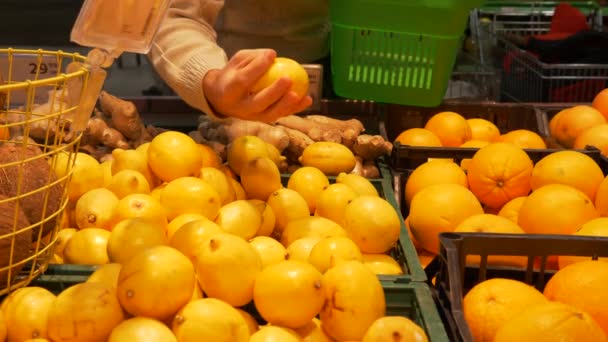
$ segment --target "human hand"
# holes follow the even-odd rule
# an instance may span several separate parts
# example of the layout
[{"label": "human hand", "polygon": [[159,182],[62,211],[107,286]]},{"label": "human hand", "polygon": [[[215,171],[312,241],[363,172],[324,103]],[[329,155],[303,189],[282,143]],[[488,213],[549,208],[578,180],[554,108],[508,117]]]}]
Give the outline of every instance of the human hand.
[{"label": "human hand", "polygon": [[258,79],[270,68],[276,56],[276,51],[269,49],[257,49],[253,50],[239,50],[222,69],[208,71],[203,80],[203,90],[208,102],[217,113],[221,115],[265,122],[273,122],[282,117],[290,115],[301,111],[308,107],[312,104],[312,98],[308,95],[301,98],[290,89],[292,82],[289,78],[283,77],[259,92],[253,93],[251,89]]}]

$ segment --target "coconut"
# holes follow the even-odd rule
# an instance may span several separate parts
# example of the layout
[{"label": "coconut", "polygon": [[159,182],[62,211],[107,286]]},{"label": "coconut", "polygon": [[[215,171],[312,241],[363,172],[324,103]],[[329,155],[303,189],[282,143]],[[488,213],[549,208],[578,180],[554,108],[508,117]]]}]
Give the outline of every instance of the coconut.
[{"label": "coconut", "polygon": [[[16,265],[15,264],[29,257],[31,253],[32,230],[28,229],[11,236],[0,237],[0,269],[10,265],[14,265],[11,269],[11,282],[15,277],[20,272],[24,265]],[[0,236],[14,232],[13,228],[17,230],[22,229],[30,225],[29,221],[20,207],[16,213],[15,211],[16,201],[1,202],[8,198],[0,194]],[[8,279],[8,269],[0,272],[0,286],[6,286]],[[10,253],[13,239],[14,241],[13,253],[12,260]],[[15,213],[17,217],[16,227],[14,227],[15,219]]]},{"label": "coconut", "polygon": [[[45,187],[47,188],[26,196],[20,200],[20,204],[27,219],[32,223],[40,222],[43,218],[43,214],[45,197],[48,195],[45,218],[60,210],[63,192],[63,186],[59,183],[49,187],[45,186],[58,179],[46,159],[41,156],[42,152],[38,146],[30,144],[26,145],[10,143],[0,144],[0,194],[12,198],[18,195],[19,190],[21,195]],[[55,227],[62,215],[58,215],[42,224],[43,237]],[[5,164],[31,158],[36,158],[25,163],[11,166],[4,166]],[[37,240],[40,226],[33,230],[32,239]],[[22,167],[22,176],[20,181],[18,172]]]}]

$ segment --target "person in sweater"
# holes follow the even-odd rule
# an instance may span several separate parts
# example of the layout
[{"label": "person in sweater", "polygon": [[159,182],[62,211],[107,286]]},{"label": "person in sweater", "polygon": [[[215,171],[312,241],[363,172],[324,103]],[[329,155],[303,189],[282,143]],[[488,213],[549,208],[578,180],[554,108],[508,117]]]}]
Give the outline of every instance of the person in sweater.
[{"label": "person in sweater", "polygon": [[165,19],[159,29],[148,56],[160,77],[188,104],[215,118],[234,117],[244,119],[272,122],[281,117],[302,111],[313,103],[309,95],[302,98],[290,91],[291,80],[284,78],[257,93],[252,93],[250,89],[272,64],[276,56],[289,57],[301,63],[327,63],[329,40],[328,0],[293,0],[287,1],[265,0],[174,0]]}]

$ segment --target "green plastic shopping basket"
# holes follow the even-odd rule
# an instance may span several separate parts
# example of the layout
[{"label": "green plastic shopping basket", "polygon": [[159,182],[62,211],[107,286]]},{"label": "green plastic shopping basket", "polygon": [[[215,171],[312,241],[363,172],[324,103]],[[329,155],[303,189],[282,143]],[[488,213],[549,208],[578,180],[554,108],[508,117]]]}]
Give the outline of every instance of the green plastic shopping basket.
[{"label": "green plastic shopping basket", "polygon": [[481,5],[484,0],[331,0],[330,4],[331,38],[331,58],[332,80],[336,94],[343,97],[389,103],[429,107],[438,105],[445,94],[457,53],[461,45],[470,10]]}]

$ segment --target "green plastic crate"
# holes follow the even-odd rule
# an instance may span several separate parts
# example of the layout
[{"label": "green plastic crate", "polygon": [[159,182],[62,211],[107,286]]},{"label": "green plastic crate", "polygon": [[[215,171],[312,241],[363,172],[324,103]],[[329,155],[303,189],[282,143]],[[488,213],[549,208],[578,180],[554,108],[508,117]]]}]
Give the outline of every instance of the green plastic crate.
[{"label": "green plastic crate", "polygon": [[470,10],[482,4],[481,0],[333,0],[330,3],[331,39],[331,66],[333,83],[336,94],[344,97],[381,102],[429,107],[438,105],[443,100],[458,50],[460,49]]},{"label": "green plastic crate", "polygon": [[[430,342],[449,342],[448,337],[429,287],[426,283],[415,283],[403,284],[381,279],[386,301],[386,315],[403,316],[408,318],[420,325],[427,333]],[[47,289],[56,294],[75,284],[85,282],[90,274],[96,269],[92,266],[74,265],[49,265],[47,271],[35,279],[29,286],[39,286]],[[252,305],[247,305],[246,310],[263,323]]]}]

